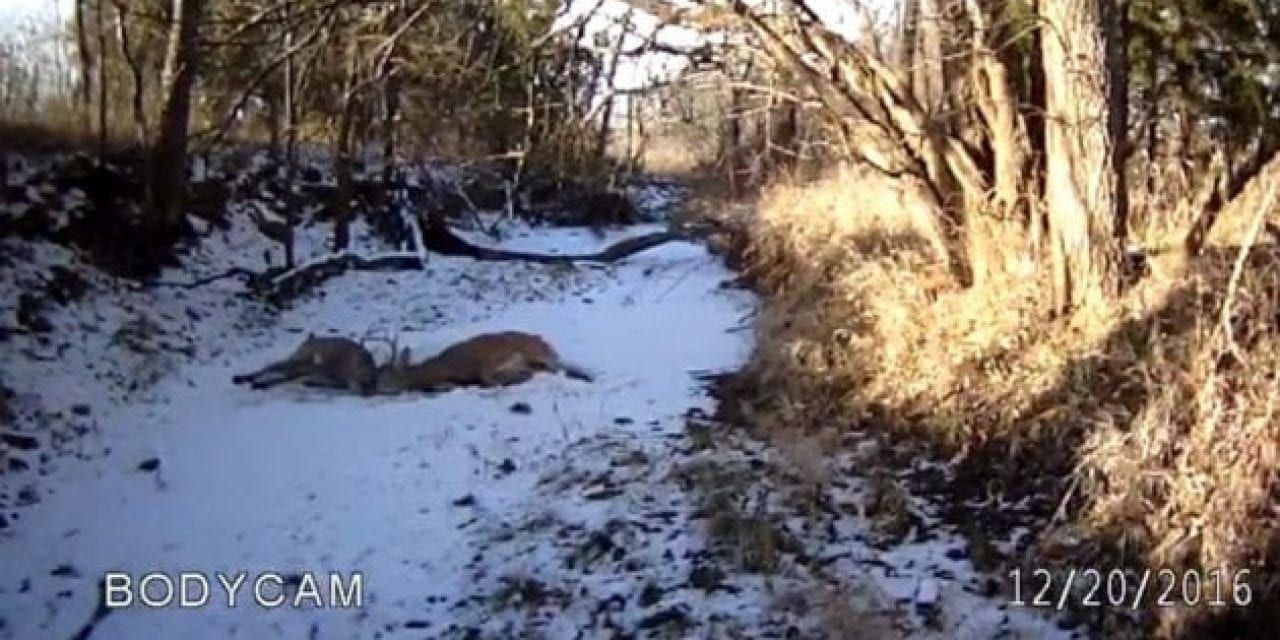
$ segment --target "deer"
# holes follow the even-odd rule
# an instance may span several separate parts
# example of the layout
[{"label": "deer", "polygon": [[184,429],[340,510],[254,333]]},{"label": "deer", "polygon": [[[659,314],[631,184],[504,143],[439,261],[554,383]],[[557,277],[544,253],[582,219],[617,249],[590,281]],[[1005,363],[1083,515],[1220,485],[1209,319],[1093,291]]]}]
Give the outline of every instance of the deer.
[{"label": "deer", "polygon": [[311,332],[306,339],[285,359],[270,364],[252,373],[234,375],[232,379],[233,384],[247,384],[253,389],[265,389],[285,382],[300,381],[309,386],[333,388],[344,388],[363,395],[372,395],[376,389],[377,367],[372,355],[360,342],[344,337],[318,337]]},{"label": "deer", "polygon": [[563,361],[547,341],[537,335],[516,331],[506,331],[478,335],[449,346],[436,355],[416,364],[410,362],[411,350],[407,347],[397,352],[393,344],[391,360],[377,371],[376,391],[381,394],[393,394],[407,391],[444,392],[460,386],[503,387],[525,382],[541,371],[562,373],[571,378],[590,382],[593,378],[586,370]]}]

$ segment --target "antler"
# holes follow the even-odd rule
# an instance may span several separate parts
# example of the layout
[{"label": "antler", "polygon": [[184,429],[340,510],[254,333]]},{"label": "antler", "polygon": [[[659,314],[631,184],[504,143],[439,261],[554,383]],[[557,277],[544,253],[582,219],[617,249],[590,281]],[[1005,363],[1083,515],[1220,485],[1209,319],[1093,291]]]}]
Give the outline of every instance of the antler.
[{"label": "antler", "polygon": [[385,344],[390,347],[390,355],[387,363],[387,367],[393,365],[398,355],[398,335],[390,337],[383,335],[383,331],[377,328],[370,326],[361,337],[359,340],[362,346],[371,341]]},{"label": "antler", "polygon": [[399,353],[398,340],[398,334],[397,334],[390,339],[390,354],[387,362],[387,366],[394,367],[398,364]]}]

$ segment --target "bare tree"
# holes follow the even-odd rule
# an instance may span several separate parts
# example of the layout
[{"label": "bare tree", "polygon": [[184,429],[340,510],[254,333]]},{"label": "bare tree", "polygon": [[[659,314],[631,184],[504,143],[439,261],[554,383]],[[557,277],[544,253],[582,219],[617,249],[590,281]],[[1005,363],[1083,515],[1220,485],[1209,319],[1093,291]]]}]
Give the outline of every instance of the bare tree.
[{"label": "bare tree", "polygon": [[133,49],[129,26],[129,10],[124,0],[112,0],[115,15],[116,37],[119,52],[129,70],[131,82],[131,109],[135,130],[135,143],[140,150],[147,148],[148,128],[145,109],[145,80],[144,71]]},{"label": "bare tree", "polygon": [[1103,22],[1118,20],[1115,0],[1041,0],[1038,6],[1046,87],[1046,183],[1044,196],[1048,218],[1051,270],[1056,308],[1062,310],[1113,298],[1119,287],[1119,249],[1116,245],[1116,226],[1122,215],[1123,199],[1117,195],[1122,185],[1114,156],[1120,152],[1113,134],[1112,71],[1114,48],[1108,47],[1107,38],[1118,31]]},{"label": "bare tree", "polygon": [[910,83],[913,75],[913,69],[917,59],[916,53],[920,22],[921,9],[920,4],[922,0],[903,0],[900,11],[897,50],[897,60],[899,69],[904,78]]},{"label": "bare tree", "polygon": [[75,0],[74,9],[74,18],[77,54],[80,62],[80,79],[78,91],[84,112],[87,118],[91,105],[91,76],[93,65],[93,59],[89,48],[85,20],[85,5],[87,0]]},{"label": "bare tree", "polygon": [[97,115],[98,153],[100,158],[106,157],[109,133],[108,128],[108,83],[106,57],[108,32],[106,20],[106,7],[104,1],[100,0],[95,8],[95,20],[97,47],[99,63],[97,67],[98,110]]},{"label": "bare tree", "polygon": [[[1038,68],[1027,69],[1024,60],[1006,51],[1013,40],[1005,4],[986,0],[922,0],[914,64],[907,69],[885,58],[874,32],[855,42],[831,32],[805,0],[790,3],[798,11],[765,13],[735,5],[770,58],[796,72],[826,107],[838,131],[854,130],[847,154],[894,179],[909,175],[924,184],[939,214],[938,231],[958,279],[981,287],[996,269],[1008,268],[997,261],[991,234],[1015,219],[1029,223],[1033,243],[1045,236],[1054,288],[1051,307],[1063,311],[1111,297],[1119,290],[1117,224],[1124,219],[1123,147],[1117,140],[1125,125],[1119,97],[1127,88],[1120,42],[1123,25],[1117,0],[1041,0],[1030,23],[1039,34]],[[1026,215],[1043,210],[1044,218]]]},{"label": "bare tree", "polygon": [[206,0],[172,0],[171,14],[161,78],[161,95],[163,103],[157,139],[152,151],[148,184],[148,220],[151,230],[164,236],[172,236],[182,226],[188,161],[187,148],[192,89],[196,78],[199,53],[198,38]]},{"label": "bare tree", "polygon": [[351,201],[354,196],[354,179],[352,175],[352,143],[356,112],[360,106],[361,85],[360,81],[361,49],[353,28],[353,33],[349,34],[345,57],[345,70],[337,127],[332,147],[334,170],[337,186],[330,203],[330,210],[334,220],[334,251],[341,252],[348,248],[350,237]]}]

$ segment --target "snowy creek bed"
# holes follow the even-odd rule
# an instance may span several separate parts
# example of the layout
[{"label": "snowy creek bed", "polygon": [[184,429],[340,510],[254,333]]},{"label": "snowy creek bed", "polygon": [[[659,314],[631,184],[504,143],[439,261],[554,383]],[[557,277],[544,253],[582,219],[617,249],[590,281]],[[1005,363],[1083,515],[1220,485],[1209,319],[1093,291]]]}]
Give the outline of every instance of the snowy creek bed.
[{"label": "snowy creek bed", "polygon": [[[248,575],[361,574],[362,607],[314,606],[295,581],[285,584],[286,605],[272,608],[253,603],[248,584],[233,608],[216,582],[204,606],[116,609],[93,628],[92,638],[403,638],[821,637],[829,610],[796,602],[822,589],[858,609],[892,613],[886,634],[919,637],[1043,637],[1059,634],[1048,621],[977,592],[973,568],[952,553],[954,536],[880,552],[865,541],[859,516],[838,517],[825,531],[796,523],[787,562],[771,574],[736,571],[711,549],[706,503],[697,483],[754,479],[753,490],[771,496],[771,451],[742,438],[727,449],[691,444],[690,425],[706,425],[715,408],[702,377],[739,368],[750,353],[752,294],[726,285],[733,275],[697,243],[673,242],[610,265],[570,267],[432,257],[425,271],[344,274],[277,315],[232,295],[233,281],[194,290],[98,291],[55,319],[63,342],[6,341],[6,379],[24,399],[62,402],[61,410],[36,413],[75,435],[49,436],[27,472],[1,475],[9,523],[0,534],[0,638],[70,638],[92,617],[103,572]],[[545,373],[516,387],[370,398],[289,386],[256,392],[229,384],[232,376],[288,354],[306,333],[393,336],[419,358],[476,333],[512,329],[542,334],[564,357],[595,374],[591,383]],[[574,229],[526,230],[501,244],[519,250],[589,251],[660,227],[642,225],[600,236]],[[124,371],[156,382],[120,392]],[[785,514],[786,508],[758,495],[751,504]],[[254,250],[230,240],[226,252]],[[865,596],[864,583],[888,599]],[[151,348],[123,348],[133,338]]]}]

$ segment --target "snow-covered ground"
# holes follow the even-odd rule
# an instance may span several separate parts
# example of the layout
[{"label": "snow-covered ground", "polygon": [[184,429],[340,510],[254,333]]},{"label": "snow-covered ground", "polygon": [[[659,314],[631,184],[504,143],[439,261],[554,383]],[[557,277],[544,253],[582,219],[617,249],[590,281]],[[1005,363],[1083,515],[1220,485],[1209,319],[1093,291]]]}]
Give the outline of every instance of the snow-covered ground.
[{"label": "snow-covered ground", "polygon": [[[0,343],[4,383],[18,393],[12,403],[23,420],[10,434],[35,439],[37,447],[0,449],[10,461],[0,487],[0,639],[70,638],[90,619],[100,598],[96,583],[107,571],[249,574],[233,609],[212,576],[211,602],[197,608],[117,608],[94,628],[92,638],[394,638],[817,637],[837,603],[888,625],[866,637],[1062,637],[1048,621],[974,592],[979,579],[950,535],[888,549],[868,541],[866,518],[856,510],[836,510],[822,531],[787,516],[771,476],[777,456],[759,443],[725,435],[720,445],[698,444],[714,407],[700,376],[737,369],[750,351],[752,295],[724,284],[733,276],[698,244],[678,242],[652,249],[606,267],[486,263],[433,256],[424,272],[346,273],[278,314],[239,296],[233,279],[194,288],[130,289],[98,276],[82,299],[47,313],[55,329],[45,337],[19,333]],[[511,329],[539,333],[570,360],[595,374],[592,383],[544,373],[515,387],[369,398],[287,386],[259,392],[230,385],[230,377],[288,354],[306,333],[391,336],[421,357],[478,332]],[[723,555],[724,526],[708,503],[718,489],[740,486],[746,511],[767,509],[800,548],[786,547],[769,573],[745,573]],[[262,607],[252,602],[252,581],[267,571],[292,576],[361,573],[363,603],[355,608],[303,606]],[[500,245],[525,250],[588,254],[620,238],[661,229],[653,224],[597,235],[585,229],[516,229]],[[261,245],[235,224],[209,237],[187,267],[164,278],[182,282],[236,263],[260,266]],[[50,264],[75,265],[65,249],[38,243],[7,267],[1,286],[9,293],[30,286]],[[865,483],[851,478],[845,492],[851,505],[864,497]],[[306,580],[287,589],[289,600],[305,592]]]}]

